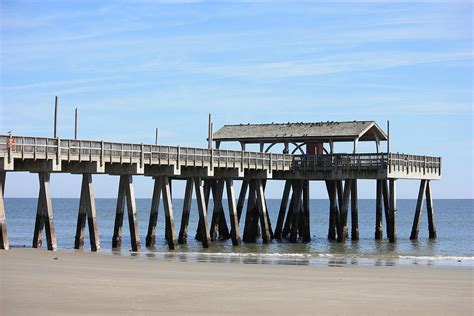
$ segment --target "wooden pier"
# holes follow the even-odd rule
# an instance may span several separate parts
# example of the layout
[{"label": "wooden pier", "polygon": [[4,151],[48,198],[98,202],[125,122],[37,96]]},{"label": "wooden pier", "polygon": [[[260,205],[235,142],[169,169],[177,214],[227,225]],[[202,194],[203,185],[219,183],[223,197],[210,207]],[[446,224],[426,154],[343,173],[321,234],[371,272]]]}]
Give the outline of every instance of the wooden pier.
[{"label": "wooden pier", "polygon": [[[106,174],[120,176],[115,222],[112,244],[114,248],[121,247],[122,226],[125,207],[128,215],[132,251],[138,251],[141,246],[133,182],[133,176],[147,176],[155,179],[148,228],[145,243],[148,248],[155,245],[159,203],[163,203],[165,214],[165,237],[171,250],[187,242],[191,231],[188,226],[193,191],[198,205],[199,221],[195,237],[206,248],[217,240],[231,239],[236,247],[241,241],[270,243],[274,239],[286,239],[292,242],[311,242],[309,194],[310,181],[325,181],[330,204],[327,239],[343,242],[349,237],[355,241],[359,239],[357,179],[374,180],[376,203],[375,239],[383,239],[383,220],[385,216],[386,236],[391,243],[397,240],[397,209],[396,184],[399,179],[419,179],[420,185],[411,238],[418,238],[420,215],[426,195],[430,238],[437,238],[431,190],[431,180],[439,180],[441,176],[441,158],[385,152],[380,152],[380,142],[389,139],[375,122],[354,122],[240,125],[225,126],[215,133],[209,133],[209,148],[196,148],[69,139],[0,135],[0,249],[9,249],[4,201],[5,175],[10,172],[27,172],[38,173],[40,185],[36,220],[32,247],[41,247],[44,229],[49,250],[57,249],[50,188],[50,173],[83,174],[74,247],[78,249],[84,246],[84,229],[87,221],[92,252],[100,249],[93,185],[93,174]],[[286,181],[277,220],[270,218],[265,197],[265,186],[268,181]],[[177,180],[186,181],[180,229],[176,231],[170,183]],[[358,141],[375,141],[376,153],[356,153]],[[334,143],[346,141],[354,142],[354,151],[350,153],[334,153]],[[224,141],[240,141],[242,151],[218,149]],[[245,146],[250,143],[260,143],[260,152],[245,151]],[[242,180],[241,191],[237,194],[234,188],[234,180]],[[269,152],[281,143],[284,153]],[[211,194],[214,202],[213,210],[207,209]],[[229,223],[226,222],[225,208],[228,212]],[[348,223],[349,215],[351,220],[350,235]],[[214,141],[217,148],[211,148]],[[295,147],[290,154],[290,146]],[[274,228],[271,220],[276,220]]]}]

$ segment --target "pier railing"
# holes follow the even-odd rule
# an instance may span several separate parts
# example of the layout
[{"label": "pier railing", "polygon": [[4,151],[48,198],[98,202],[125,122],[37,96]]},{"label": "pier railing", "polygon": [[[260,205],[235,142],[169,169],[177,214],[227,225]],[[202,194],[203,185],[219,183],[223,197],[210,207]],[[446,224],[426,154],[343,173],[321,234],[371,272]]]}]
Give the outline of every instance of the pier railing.
[{"label": "pier railing", "polygon": [[436,157],[391,153],[360,153],[358,154],[341,154],[319,155],[297,155],[293,156],[293,165],[291,169],[301,171],[323,171],[321,172],[342,170],[353,171],[387,171],[388,174],[404,174],[408,175],[413,174],[430,174],[441,175],[441,157]]},{"label": "pier railing", "polygon": [[327,172],[340,171],[376,171],[384,173],[390,177],[401,178],[422,177],[426,176],[439,178],[441,174],[441,158],[425,156],[390,153],[368,153],[346,154],[312,155],[294,155],[200,148],[173,146],[153,145],[66,139],[17,136],[11,137],[0,134],[0,156],[7,158],[9,162],[13,159],[22,159],[45,160],[54,159],[58,161],[99,162],[101,166],[105,163],[128,163],[139,164],[142,168],[146,165],[168,165],[191,167],[230,168],[281,171],[298,171],[302,172],[311,171]]},{"label": "pier railing", "polygon": [[97,161],[101,163],[137,163],[141,165],[176,165],[190,167],[205,167],[255,169],[290,170],[292,163],[292,156],[285,154],[266,153],[196,148],[189,147],[154,145],[82,140],[17,136],[12,137],[0,135],[0,153],[5,153],[8,159],[52,159],[70,161]]}]

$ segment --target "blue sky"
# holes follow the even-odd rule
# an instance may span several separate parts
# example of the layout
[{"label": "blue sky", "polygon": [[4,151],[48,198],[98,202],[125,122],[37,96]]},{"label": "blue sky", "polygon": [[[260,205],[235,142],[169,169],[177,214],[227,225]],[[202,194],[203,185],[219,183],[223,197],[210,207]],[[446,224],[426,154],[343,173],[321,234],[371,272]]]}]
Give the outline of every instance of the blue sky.
[{"label": "blue sky", "polygon": [[[217,3],[154,1],[2,1],[1,5],[1,79],[0,134],[11,130],[18,135],[52,136],[53,103],[55,94],[60,97],[59,137],[73,137],[74,107],[80,108],[80,138],[143,143],[153,143],[155,127],[159,127],[161,144],[206,147],[207,113],[213,113],[215,128],[231,123],[346,120],[376,120],[383,128],[387,119],[391,122],[391,151],[443,156],[443,180],[433,184],[434,198],[473,198],[473,64],[472,29],[473,6],[471,2],[307,2],[249,2]],[[37,195],[37,180],[33,174],[8,174],[6,196],[32,197]],[[80,176],[54,175],[52,185],[53,197],[79,197]],[[116,195],[118,178],[108,176],[95,176],[96,197],[112,197]],[[401,198],[416,198],[417,182],[399,181],[398,191]],[[140,197],[151,197],[152,181],[136,176],[136,194]],[[363,182],[360,189],[361,197],[372,198],[375,194],[375,183]],[[269,185],[269,197],[280,197],[282,185],[277,183]],[[314,184],[311,189],[313,197],[325,197],[323,184]],[[362,146],[362,150],[373,150],[373,146]]]}]

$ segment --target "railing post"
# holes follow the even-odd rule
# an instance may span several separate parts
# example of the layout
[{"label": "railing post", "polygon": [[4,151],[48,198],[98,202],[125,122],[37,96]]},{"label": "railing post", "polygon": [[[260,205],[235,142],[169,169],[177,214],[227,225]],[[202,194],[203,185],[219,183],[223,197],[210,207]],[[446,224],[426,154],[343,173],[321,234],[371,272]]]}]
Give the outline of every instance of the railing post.
[{"label": "railing post", "polygon": [[179,168],[180,164],[181,152],[180,154],[181,149],[180,151],[180,146],[177,146],[177,167]]},{"label": "railing post", "polygon": [[61,152],[60,142],[60,138],[57,138],[57,147],[56,160],[56,164],[60,164],[60,157],[61,153],[60,150]]},{"label": "railing post", "polygon": [[[100,166],[102,167],[104,163],[104,141],[101,141],[101,149],[100,162]],[[112,158],[111,161],[112,163]]]},{"label": "railing post", "polygon": [[210,150],[210,168],[211,172],[213,170],[214,156],[214,151],[212,147]]},{"label": "railing post", "polygon": [[427,174],[426,173],[426,164],[427,160],[425,155],[424,158],[424,162],[423,171],[423,175]]},{"label": "railing post", "polygon": [[[141,168],[145,167],[144,166],[144,146],[142,142],[141,144],[141,149],[140,164]],[[179,156],[179,146],[178,148],[178,158]]]}]

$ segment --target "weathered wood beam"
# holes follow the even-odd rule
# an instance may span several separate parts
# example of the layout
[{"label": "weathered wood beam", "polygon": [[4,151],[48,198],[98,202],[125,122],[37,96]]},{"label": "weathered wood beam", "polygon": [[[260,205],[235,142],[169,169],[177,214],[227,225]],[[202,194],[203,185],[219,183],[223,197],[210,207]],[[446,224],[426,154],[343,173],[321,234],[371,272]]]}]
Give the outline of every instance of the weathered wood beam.
[{"label": "weathered wood beam", "polygon": [[382,239],[383,233],[383,222],[382,207],[383,209],[382,200],[382,181],[384,180],[376,180],[376,210],[375,231],[375,239],[378,240]]},{"label": "weathered wood beam", "polygon": [[415,240],[418,238],[419,228],[419,222],[420,216],[423,206],[425,193],[426,191],[426,180],[421,180],[420,183],[419,191],[417,201],[414,218],[410,238],[411,240]]},{"label": "weathered wood beam", "polygon": [[196,197],[198,207],[199,215],[199,226],[202,226],[201,232],[202,236],[199,237],[202,242],[204,248],[208,248],[211,242],[211,239],[209,234],[207,218],[207,209],[204,190],[201,178],[198,177],[194,178]]},{"label": "weathered wood beam", "polygon": [[174,221],[172,201],[171,195],[169,178],[166,176],[160,177],[162,191],[163,201],[165,214],[165,218],[168,225],[168,230],[165,232],[167,235],[168,246],[170,250],[174,250],[177,243],[175,232],[175,228]]},{"label": "weathered wood beam", "polygon": [[263,243],[267,243],[271,242],[271,236],[269,228],[269,224],[267,214],[267,209],[265,201],[264,191],[263,187],[262,182],[259,178],[255,182],[257,194],[257,206],[259,213],[261,229],[262,229],[262,235]]},{"label": "weathered wood beam", "polygon": [[233,245],[236,246],[240,245],[241,242],[238,217],[237,210],[235,202],[235,197],[233,181],[230,177],[226,181],[226,186],[228,205],[230,222],[231,224],[231,236]]},{"label": "weathered wood beam", "polygon": [[6,172],[0,172],[0,249],[8,250],[9,248],[9,244],[7,231],[6,220],[5,210],[4,197],[4,190],[5,186]]},{"label": "weathered wood beam", "polygon": [[346,179],[344,185],[342,200],[342,203],[340,207],[340,224],[338,228],[338,234],[337,238],[338,242],[343,242],[348,236],[347,220],[349,204],[351,189],[351,179]]},{"label": "weathered wood beam", "polygon": [[274,234],[274,238],[278,239],[282,239],[282,234],[283,226],[285,215],[287,209],[290,192],[291,186],[291,182],[290,180],[286,180],[284,189],[280,205],[279,214],[278,213],[277,223]]},{"label": "weathered wood beam", "polygon": [[427,206],[428,222],[429,234],[429,238],[433,238],[431,239],[437,238],[436,226],[435,223],[434,210],[431,191],[431,182],[427,179],[426,186],[426,194]]},{"label": "weathered wood beam", "polygon": [[359,234],[358,215],[358,200],[357,179],[353,179],[352,181],[351,188],[351,240],[355,241],[360,239],[359,238]]},{"label": "weathered wood beam", "polygon": [[146,239],[146,247],[153,247],[156,242],[156,227],[158,219],[160,199],[161,193],[161,183],[158,177],[154,177],[154,187],[152,197],[148,229]]},{"label": "weathered wood beam", "polygon": [[185,194],[183,204],[183,209],[182,213],[180,230],[178,238],[178,243],[181,244],[185,244],[187,243],[188,231],[188,226],[191,207],[192,200],[193,184],[193,180],[191,179],[187,179],[186,181]]}]

